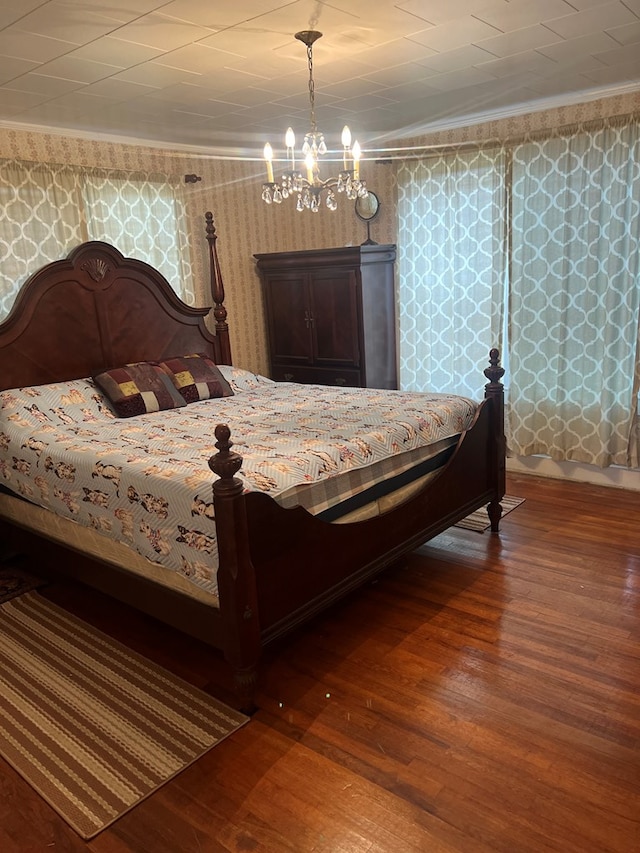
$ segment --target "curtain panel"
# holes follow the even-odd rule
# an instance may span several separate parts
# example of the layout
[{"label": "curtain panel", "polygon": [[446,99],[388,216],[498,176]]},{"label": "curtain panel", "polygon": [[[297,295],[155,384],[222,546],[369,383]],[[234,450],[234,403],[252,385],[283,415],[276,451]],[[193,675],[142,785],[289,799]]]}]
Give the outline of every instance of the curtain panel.
[{"label": "curtain panel", "polygon": [[[477,397],[477,372],[489,346],[500,345],[507,374],[507,430],[511,454],[524,456],[535,454],[599,465],[639,465],[638,401],[640,374],[640,122],[635,118],[609,121],[512,143],[494,151],[449,151],[417,161],[406,161],[398,167],[400,338],[401,381],[404,386],[469,393],[469,372],[472,368]],[[492,204],[476,187],[496,187]],[[494,239],[484,239],[489,226]],[[493,279],[490,299],[486,286]]]},{"label": "curtain panel", "polygon": [[638,126],[629,125],[519,145],[513,151],[511,284],[510,289],[510,413],[512,450],[519,455],[546,454],[552,458],[586,462],[602,467],[627,464],[636,454],[631,441],[637,403],[638,345],[640,278],[640,148]]},{"label": "curtain panel", "polygon": [[398,249],[400,349],[400,387],[413,390],[433,390],[477,397],[479,365],[485,362],[491,346],[502,346],[507,224],[506,216],[505,151],[499,150],[462,152],[429,159],[403,161],[398,172],[399,245]]},{"label": "curtain panel", "polygon": [[103,240],[116,246],[123,254],[145,261],[160,270],[183,301],[194,305],[195,298],[184,190],[178,178],[146,173],[131,173],[7,160],[0,162],[0,321],[8,314],[24,281],[44,264],[64,257],[77,245],[87,240]]}]

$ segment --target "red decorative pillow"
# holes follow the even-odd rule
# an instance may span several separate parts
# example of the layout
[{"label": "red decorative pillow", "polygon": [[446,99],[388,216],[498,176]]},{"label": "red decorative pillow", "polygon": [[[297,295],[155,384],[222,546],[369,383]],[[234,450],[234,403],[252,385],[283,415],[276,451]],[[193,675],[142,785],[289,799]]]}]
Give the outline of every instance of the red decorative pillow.
[{"label": "red decorative pillow", "polygon": [[212,359],[204,354],[192,354],[184,356],[169,358],[159,363],[177,390],[187,403],[196,402],[202,400],[232,396],[233,391]]},{"label": "red decorative pillow", "polygon": [[181,407],[185,405],[185,400],[176,390],[168,375],[157,362],[139,362],[108,370],[93,377],[94,381],[108,398],[119,417],[128,417]]}]

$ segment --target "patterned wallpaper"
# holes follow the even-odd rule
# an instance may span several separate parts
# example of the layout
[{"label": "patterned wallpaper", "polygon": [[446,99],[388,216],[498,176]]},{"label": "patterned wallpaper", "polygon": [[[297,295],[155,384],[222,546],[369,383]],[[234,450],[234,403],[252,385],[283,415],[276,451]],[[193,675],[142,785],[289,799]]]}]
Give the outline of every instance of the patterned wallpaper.
[{"label": "patterned wallpaper", "polygon": [[[269,207],[259,199],[264,171],[263,163],[216,159],[203,155],[101,140],[92,140],[50,133],[0,128],[0,157],[14,157],[32,161],[199,175],[202,181],[188,185],[190,226],[196,251],[194,263],[200,304],[209,304],[207,250],[204,234],[204,212],[213,211],[218,237],[217,245],[226,292],[234,363],[266,374],[267,368],[265,330],[260,283],[255,271],[254,253],[323,248],[362,243],[366,238],[366,227],[355,215],[352,203],[341,197],[337,212],[298,213],[291,202]],[[440,132],[414,140],[416,147],[511,137],[531,131],[602,117],[628,113],[640,109],[640,93],[636,93]],[[380,216],[371,224],[371,238],[380,243],[396,242],[395,187],[393,165],[365,160],[362,166],[362,175],[381,200]]]}]

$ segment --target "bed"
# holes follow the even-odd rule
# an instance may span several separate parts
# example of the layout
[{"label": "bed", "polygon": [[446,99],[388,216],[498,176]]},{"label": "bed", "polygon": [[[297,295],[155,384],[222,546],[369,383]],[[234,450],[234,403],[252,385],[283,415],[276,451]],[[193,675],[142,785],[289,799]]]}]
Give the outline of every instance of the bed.
[{"label": "bed", "polygon": [[[336,389],[275,383],[233,365],[213,215],[205,214],[212,303],[211,332],[205,323],[209,310],[184,305],[161,274],[143,262],[125,257],[114,247],[96,240],[79,246],[65,259],[44,266],[25,283],[9,317],[0,326],[0,401],[12,429],[0,430],[0,535],[23,551],[222,650],[231,667],[240,707],[251,709],[262,646],[298,625],[471,512],[486,505],[493,532],[498,531],[505,480],[505,453],[502,374],[497,350],[490,350],[482,401],[447,398],[428,424],[409,395],[372,389]],[[219,365],[220,389],[214,399],[192,398],[171,411],[116,418],[92,378],[132,364],[171,364],[174,357],[195,355]],[[301,439],[314,458],[309,463],[285,429],[288,410],[295,410],[314,438]],[[183,518],[172,523],[180,535],[162,537],[169,502],[182,508]],[[368,411],[366,441],[350,431],[356,406]],[[173,448],[168,470],[152,464],[155,445]],[[81,456],[87,473],[70,489]],[[188,503],[180,490],[182,479],[194,488]],[[129,541],[132,528],[142,536],[144,548]],[[80,505],[86,503],[88,522],[78,523]],[[258,436],[248,428],[252,419],[262,427]],[[107,501],[122,501],[106,512]],[[114,514],[121,525],[111,531]],[[164,560],[177,563],[170,572]]]}]

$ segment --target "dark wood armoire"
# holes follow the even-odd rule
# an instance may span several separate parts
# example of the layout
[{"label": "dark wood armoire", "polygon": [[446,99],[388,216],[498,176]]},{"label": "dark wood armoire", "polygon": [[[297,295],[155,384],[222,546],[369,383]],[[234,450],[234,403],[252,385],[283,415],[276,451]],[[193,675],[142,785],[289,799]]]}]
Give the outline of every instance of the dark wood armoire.
[{"label": "dark wood armoire", "polygon": [[351,247],[254,255],[263,285],[269,342],[270,376],[275,380],[332,385],[360,386],[393,389],[397,387],[395,293],[394,283],[395,245],[364,245]]}]

